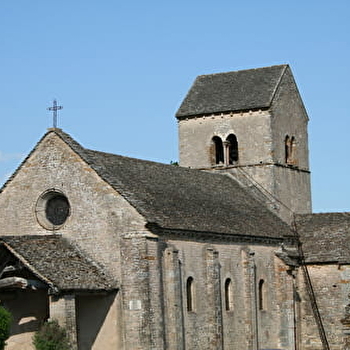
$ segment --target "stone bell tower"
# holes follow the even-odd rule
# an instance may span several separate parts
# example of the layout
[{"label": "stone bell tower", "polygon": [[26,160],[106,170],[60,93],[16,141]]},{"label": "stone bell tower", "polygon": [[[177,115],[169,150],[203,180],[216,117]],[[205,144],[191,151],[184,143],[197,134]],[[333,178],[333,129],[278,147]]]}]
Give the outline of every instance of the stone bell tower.
[{"label": "stone bell tower", "polygon": [[294,213],[311,213],[311,203],[310,176],[308,154],[308,136],[307,131],[308,117],[290,68],[287,64],[262,68],[199,76],[196,79],[176,114],[178,120],[179,132],[180,165],[186,167],[228,173],[256,193],[260,193],[271,209],[285,221],[290,222]]}]

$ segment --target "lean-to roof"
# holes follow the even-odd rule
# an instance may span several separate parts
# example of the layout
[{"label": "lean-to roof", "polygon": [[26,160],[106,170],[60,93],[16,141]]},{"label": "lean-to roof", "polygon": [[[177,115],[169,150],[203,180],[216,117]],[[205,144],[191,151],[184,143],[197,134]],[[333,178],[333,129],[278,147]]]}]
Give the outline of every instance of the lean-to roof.
[{"label": "lean-to roof", "polygon": [[2,245],[18,258],[22,263],[40,279],[46,283],[51,287],[60,290],[87,290],[92,291],[111,290],[117,288],[98,266],[90,260],[80,251],[69,243],[66,239],[59,235],[25,235],[21,236],[1,236],[0,245]]},{"label": "lean-to roof", "polygon": [[309,263],[330,263],[334,262],[345,263],[345,262],[350,263],[350,242],[349,238],[350,234],[350,213],[319,213],[315,214],[296,215],[297,230],[302,244],[306,262]]}]

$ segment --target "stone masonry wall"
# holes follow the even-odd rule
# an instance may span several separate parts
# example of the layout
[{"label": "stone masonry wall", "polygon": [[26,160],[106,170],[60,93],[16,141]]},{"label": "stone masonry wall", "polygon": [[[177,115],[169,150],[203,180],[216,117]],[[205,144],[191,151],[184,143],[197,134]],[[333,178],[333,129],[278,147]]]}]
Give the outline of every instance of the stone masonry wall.
[{"label": "stone masonry wall", "polygon": [[[322,318],[324,327],[331,350],[343,350],[343,327],[340,321],[344,316],[344,311],[348,300],[347,297],[350,292],[350,267],[346,265],[329,264],[331,265],[309,265],[308,268],[320,314]],[[316,325],[303,279],[303,275],[300,273],[299,289],[301,300],[301,314],[299,320],[301,324],[301,338],[302,344],[299,350],[322,350],[322,344],[318,334],[318,329]]]},{"label": "stone masonry wall", "polygon": [[281,164],[285,164],[285,138],[288,134],[289,137],[295,136],[296,144],[294,164],[303,169],[309,169],[308,133],[307,131],[308,121],[308,117],[293,78],[288,68],[282,79],[274,98],[271,109],[272,114],[271,121],[273,144],[273,157],[274,161]]},{"label": "stone masonry wall", "polygon": [[[242,350],[263,349],[273,349],[294,350],[294,315],[293,278],[285,264],[273,254],[278,247],[232,244],[210,244],[203,242],[169,240],[163,256],[165,316],[166,324],[171,327],[166,327],[167,344],[171,344],[169,349],[238,349]],[[193,298],[193,310],[187,310],[187,297],[186,282],[189,277],[193,278],[194,293]],[[232,306],[227,310],[225,291],[225,283],[228,279],[232,280]],[[259,305],[259,280],[264,280],[264,308],[260,310]],[[174,333],[174,329],[183,330],[183,336]],[[181,284],[181,293],[174,287]]]},{"label": "stone masonry wall", "polygon": [[78,337],[78,348],[82,350],[87,349],[95,350],[112,349],[122,349],[122,339],[119,329],[120,313],[117,306],[117,299],[118,295],[111,293],[107,295],[96,294],[98,295],[89,294],[83,295],[78,295],[76,299],[76,309]]},{"label": "stone masonry wall", "polygon": [[[159,335],[159,330],[162,331],[163,327],[162,319],[156,316],[160,309],[159,287],[158,291],[152,288],[152,284],[159,285],[160,277],[151,273],[151,265],[156,263],[157,257],[148,253],[148,246],[146,237],[137,234],[127,236],[122,239],[121,252],[123,262],[122,277],[121,281],[122,285],[122,306],[124,329],[124,350],[163,349],[164,345],[162,343],[163,337]],[[158,324],[158,328],[153,325]]]},{"label": "stone masonry wall", "polygon": [[38,146],[36,150],[25,163],[17,174],[2,192],[0,198],[0,235],[49,234],[54,233],[42,227],[36,217],[36,203],[41,194],[48,189],[56,189],[62,191],[68,198],[71,209],[71,214],[62,228],[57,232],[74,242],[94,260],[104,266],[108,272],[118,280],[120,273],[119,236],[125,233],[137,232],[144,229],[145,221],[129,203],[107,184],[85,163],[54,133],[49,133],[46,137]]},{"label": "stone masonry wall", "polygon": [[[286,165],[285,153],[285,139],[287,135],[295,138],[295,142],[294,155],[290,165],[286,167],[276,167],[274,174],[274,182],[275,186],[274,193],[295,213],[311,213],[311,191],[309,167],[308,134],[307,130],[308,118],[304,107],[296,86],[288,68],[283,78],[275,95],[271,109],[272,115],[271,119],[273,144],[272,146],[274,163]],[[297,170],[292,168],[297,166]]]},{"label": "stone masonry wall", "polygon": [[179,149],[180,165],[185,167],[198,168],[207,168],[212,167],[210,150],[213,136],[218,136],[224,141],[231,134],[235,134],[238,142],[239,160],[240,165],[256,164],[268,162],[272,162],[271,146],[272,148],[272,141],[270,129],[270,114],[265,111],[259,111],[255,112],[233,113],[200,117],[178,121],[179,133]]}]

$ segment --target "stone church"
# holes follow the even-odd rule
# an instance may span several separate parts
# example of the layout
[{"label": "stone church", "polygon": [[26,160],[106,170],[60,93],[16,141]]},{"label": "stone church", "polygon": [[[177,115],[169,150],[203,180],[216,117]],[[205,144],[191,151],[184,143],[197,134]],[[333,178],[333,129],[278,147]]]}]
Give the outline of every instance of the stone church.
[{"label": "stone church", "polygon": [[348,295],[350,291],[350,213],[312,214],[307,129],[308,117],[289,65],[198,76],[177,112],[179,136],[179,167],[86,149],[58,127],[49,129],[10,178],[0,190],[0,301],[14,316],[7,350],[33,350],[31,337],[44,321],[55,318],[66,329],[74,350],[199,350],[298,350],[349,349],[350,316]]}]

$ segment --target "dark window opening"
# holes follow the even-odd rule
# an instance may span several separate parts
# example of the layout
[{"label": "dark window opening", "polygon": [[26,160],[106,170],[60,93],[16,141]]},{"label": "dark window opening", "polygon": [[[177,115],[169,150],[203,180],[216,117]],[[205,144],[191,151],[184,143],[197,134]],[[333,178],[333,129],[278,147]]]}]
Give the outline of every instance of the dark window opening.
[{"label": "dark window opening", "polygon": [[212,139],[212,141],[214,145],[215,151],[214,149],[215,155],[215,164],[223,164],[224,162],[224,150],[222,141],[220,137],[216,136],[215,135]]},{"label": "dark window opening", "polygon": [[228,143],[228,162],[229,164],[233,164],[238,161],[238,143],[237,138],[234,134],[230,134],[227,138],[226,140]]},{"label": "dark window opening", "polygon": [[69,215],[70,209],[69,203],[66,197],[62,195],[58,194],[48,200],[46,206],[45,211],[47,220],[53,224],[54,225],[62,225],[66,220]]},{"label": "dark window opening", "polygon": [[288,135],[285,138],[285,163],[289,163],[290,159],[290,155],[291,151],[290,146],[290,139]]},{"label": "dark window opening", "polygon": [[193,278],[191,277],[190,276],[187,280],[186,286],[187,302],[187,311],[192,311],[194,310],[193,305],[194,301],[193,284]]},{"label": "dark window opening", "polygon": [[258,302],[259,310],[265,310],[266,308],[266,302],[265,287],[265,283],[263,279],[262,278],[259,282],[258,289]]}]

